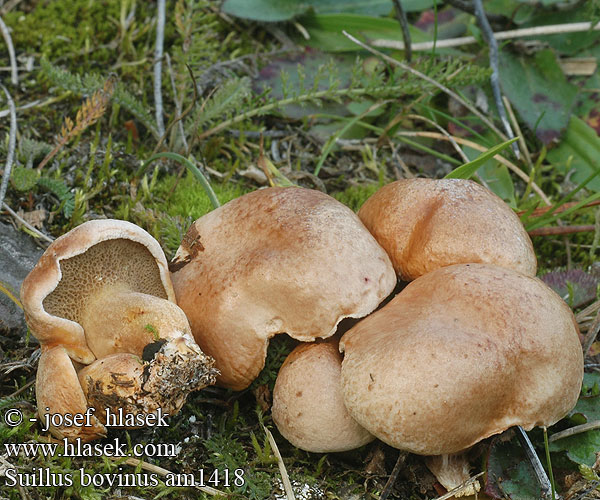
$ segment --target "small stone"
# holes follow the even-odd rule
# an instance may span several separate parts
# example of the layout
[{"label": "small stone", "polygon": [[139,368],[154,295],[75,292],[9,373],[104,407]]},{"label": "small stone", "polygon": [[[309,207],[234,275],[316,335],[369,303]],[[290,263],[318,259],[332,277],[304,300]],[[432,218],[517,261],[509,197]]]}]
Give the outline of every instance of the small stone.
[{"label": "small stone", "polygon": [[[38,248],[33,240],[24,233],[18,231],[8,224],[0,223],[0,281],[2,285],[7,287],[14,296],[18,298],[21,285],[24,279],[43,253],[42,249]],[[25,335],[26,329],[23,311],[4,293],[0,292],[0,334],[4,335],[13,334]]]}]

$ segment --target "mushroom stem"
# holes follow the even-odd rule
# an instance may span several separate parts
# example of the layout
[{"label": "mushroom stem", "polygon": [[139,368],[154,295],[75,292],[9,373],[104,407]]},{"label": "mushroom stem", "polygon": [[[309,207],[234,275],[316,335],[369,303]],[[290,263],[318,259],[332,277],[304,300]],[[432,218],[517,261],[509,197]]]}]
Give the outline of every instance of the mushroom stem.
[{"label": "mushroom stem", "polygon": [[[470,479],[470,465],[467,459],[466,450],[456,454],[449,454],[430,456],[426,458],[426,465],[434,475],[439,482],[449,491],[461,485]],[[474,495],[480,490],[480,484],[475,481],[453,495],[456,497]]]},{"label": "mushroom stem", "polygon": [[[42,422],[52,422],[51,415],[72,415],[85,414],[88,407],[86,399],[79,382],[75,368],[64,347],[59,345],[52,347],[42,346],[42,352],[39,362],[36,380],[36,393],[38,414]],[[104,426],[93,414],[85,425],[50,425],[49,429],[52,434],[60,439],[65,438],[72,440],[76,438],[81,438],[82,443],[106,436],[106,430]]]},{"label": "mushroom stem", "polygon": [[[90,296],[82,312],[80,322],[85,332],[86,340],[90,349],[98,359],[117,353],[130,353],[142,357],[145,346],[161,339],[174,339],[191,332],[186,316],[176,304],[168,300],[151,295],[132,291],[125,285],[107,285]],[[191,336],[188,336],[189,341],[196,345]]]}]

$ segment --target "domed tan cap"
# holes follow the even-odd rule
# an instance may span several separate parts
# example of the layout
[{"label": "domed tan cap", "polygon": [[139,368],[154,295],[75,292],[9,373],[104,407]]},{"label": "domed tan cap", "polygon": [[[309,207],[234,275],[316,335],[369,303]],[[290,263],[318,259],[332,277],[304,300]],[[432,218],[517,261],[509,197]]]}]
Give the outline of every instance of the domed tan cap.
[{"label": "domed tan cap", "polygon": [[[61,345],[51,347],[43,345],[36,378],[36,394],[38,413],[44,424],[46,414],[72,415],[85,414],[88,407],[87,401],[80,385],[76,370],[66,351]],[[70,440],[80,438],[83,443],[106,436],[106,427],[96,418],[95,414],[91,414],[89,421],[90,425],[50,426],[50,433],[61,439],[66,438]]]},{"label": "domed tan cap", "polygon": [[[106,286],[122,285],[134,292],[139,292],[174,301],[175,297],[170,280],[165,256],[158,242],[142,229],[129,222],[117,220],[95,220],[84,223],[55,240],[48,248],[22,284],[21,297],[27,322],[33,333],[42,345],[63,345],[71,358],[85,364],[91,363],[96,358],[87,342],[81,320],[86,304],[91,297]],[[104,316],[110,316],[110,311],[103,311]]]},{"label": "domed tan cap", "polygon": [[293,445],[306,451],[322,453],[347,451],[365,445],[376,438],[353,420],[344,406],[341,392],[340,377],[342,357],[339,352],[337,339],[329,339],[321,342],[301,344],[290,353],[281,367],[276,380],[273,395],[272,417],[281,434]]},{"label": "domed tan cap", "polygon": [[525,276],[508,269],[482,264],[467,264],[441,268],[413,281],[388,304],[356,325],[343,336],[339,347],[345,351],[342,369],[342,387],[345,404],[351,414],[362,426],[391,446],[424,455],[438,455],[458,452],[487,437],[519,424],[527,431],[535,426],[549,426],[565,416],[578,400],[583,376],[583,355],[574,318],[566,303],[540,280]]},{"label": "domed tan cap", "polygon": [[502,200],[489,190],[472,181],[459,179],[445,179],[439,180],[416,178],[396,181],[381,188],[365,202],[358,214],[362,221],[388,253],[396,271],[402,279],[409,281],[440,267],[462,263],[487,263],[509,268],[530,276],[535,276],[537,264],[531,241],[516,214]]},{"label": "domed tan cap", "polygon": [[171,265],[173,283],[179,305],[187,315],[195,338],[203,351],[215,358],[217,367],[222,374],[217,383],[239,391],[248,386],[263,368],[269,338],[283,331],[300,341],[312,341],[316,338],[331,336],[342,319],[348,317],[363,317],[372,311],[394,289],[396,277],[388,257],[352,211],[331,197],[318,191],[293,187],[262,189],[240,197],[198,219],[188,231]]}]

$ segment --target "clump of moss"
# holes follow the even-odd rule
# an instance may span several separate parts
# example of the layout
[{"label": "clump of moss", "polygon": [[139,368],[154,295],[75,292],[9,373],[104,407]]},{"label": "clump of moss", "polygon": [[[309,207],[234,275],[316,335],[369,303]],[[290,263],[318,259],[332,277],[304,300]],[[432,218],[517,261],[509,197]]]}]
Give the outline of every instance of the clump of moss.
[{"label": "clump of moss", "polygon": [[112,51],[107,48],[95,50],[94,47],[101,47],[116,38],[119,30],[115,20],[120,18],[121,0],[56,0],[37,2],[35,8],[26,14],[16,10],[6,13],[5,23],[12,29],[12,36],[15,46],[39,53],[52,60],[61,56],[86,52],[94,49],[94,59],[96,63],[108,60]]},{"label": "clump of moss", "polygon": [[356,212],[357,212],[367,199],[379,189],[380,185],[378,184],[368,184],[370,185],[350,186],[343,191],[337,193],[333,193],[332,196]]},{"label": "clump of moss", "polygon": [[[156,184],[153,194],[158,201],[154,208],[164,212],[171,216],[189,217],[195,220],[213,209],[207,194],[191,174],[187,174],[178,181],[175,175],[167,176]],[[240,185],[231,183],[224,184],[212,183],[212,187],[219,201],[223,204],[250,191]]]}]

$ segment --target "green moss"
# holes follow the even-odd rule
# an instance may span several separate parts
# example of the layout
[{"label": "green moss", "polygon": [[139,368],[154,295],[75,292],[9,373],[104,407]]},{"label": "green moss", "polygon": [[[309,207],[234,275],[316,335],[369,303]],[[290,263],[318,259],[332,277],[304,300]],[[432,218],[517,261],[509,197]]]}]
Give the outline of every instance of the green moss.
[{"label": "green moss", "polygon": [[[37,52],[51,59],[66,55],[88,51],[108,43],[117,37],[118,28],[114,20],[119,19],[121,4],[121,0],[49,0],[38,2],[34,9],[26,14],[16,10],[6,14],[5,21],[12,30],[12,36],[15,47]],[[108,49],[93,50],[95,63],[107,59],[112,52]]]},{"label": "green moss", "polygon": [[341,192],[333,193],[332,196],[349,207],[356,212],[368,198],[378,190],[380,186],[377,184],[368,184],[370,185],[356,186],[350,186]]},{"label": "green moss", "polygon": [[[183,177],[177,182],[177,176],[169,176],[158,182],[153,194],[159,201],[154,208],[164,212],[173,217],[177,216],[184,217],[188,217],[194,220],[198,218],[212,210],[212,206],[206,193],[200,184],[195,180],[193,176],[188,174]],[[250,191],[241,186],[233,183],[222,184],[216,183],[210,183],[221,205]]]}]

